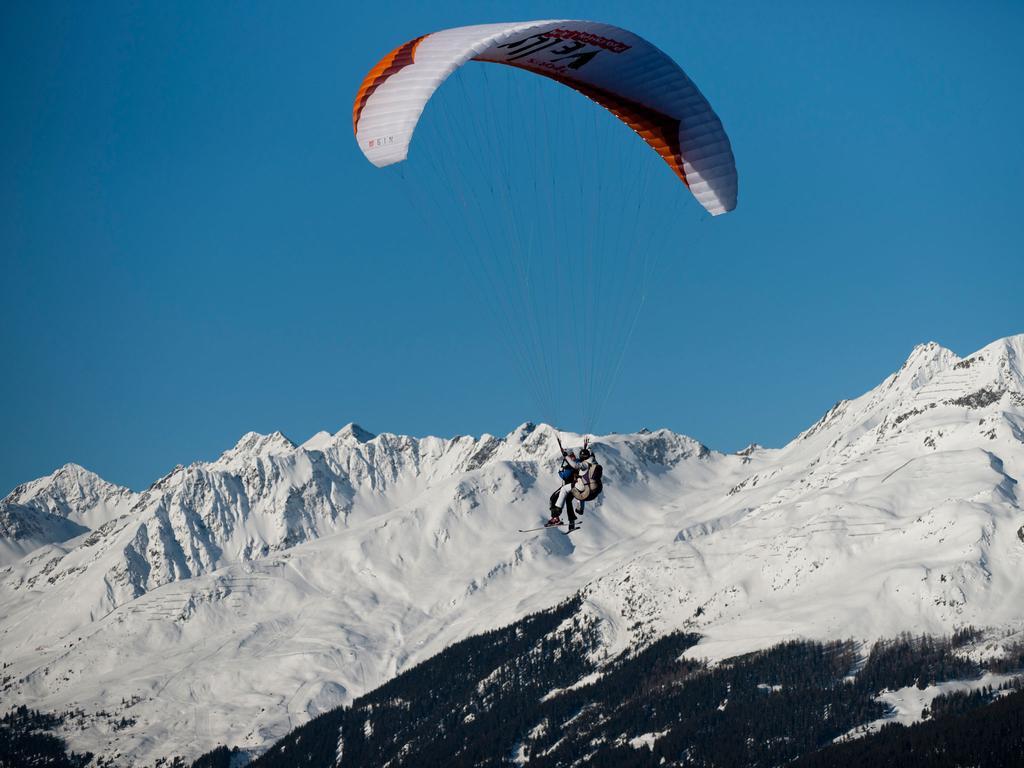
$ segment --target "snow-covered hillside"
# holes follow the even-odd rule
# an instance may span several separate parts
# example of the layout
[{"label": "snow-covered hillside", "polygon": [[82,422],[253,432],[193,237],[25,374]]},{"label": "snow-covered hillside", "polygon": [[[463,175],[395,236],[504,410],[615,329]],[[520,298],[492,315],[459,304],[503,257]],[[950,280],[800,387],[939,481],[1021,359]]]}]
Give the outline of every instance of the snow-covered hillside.
[{"label": "snow-covered hillside", "polygon": [[50,543],[66,541],[89,531],[86,527],[77,524],[63,517],[44,511],[32,506],[25,506],[14,503],[0,503],[0,565],[5,565],[16,561],[28,553]]},{"label": "snow-covered hillside", "polygon": [[3,502],[7,510],[44,512],[92,529],[66,541],[63,533],[0,572],[0,647],[7,663],[4,700],[48,710],[82,709],[91,727],[69,732],[70,744],[138,763],[166,755],[195,755],[230,738],[258,749],[325,708],[343,703],[458,640],[546,607],[581,589],[611,652],[682,627],[706,637],[691,653],[719,659],[792,637],[872,639],[905,630],[942,633],[967,624],[1024,630],[1023,545],[1016,532],[1024,522],[1016,481],[1024,472],[1024,335],[999,341],[964,359],[934,344],[917,347],[900,370],[856,400],[843,401],[785,447],[724,455],[667,430],[594,438],[595,450],[605,469],[605,495],[570,538],[555,530],[517,533],[543,521],[559,457],[551,427],[525,425],[503,438],[374,436],[354,425],[296,446],[281,434],[248,434],[216,461],[177,468],[140,495],[99,482],[60,485],[45,480],[21,486]]}]

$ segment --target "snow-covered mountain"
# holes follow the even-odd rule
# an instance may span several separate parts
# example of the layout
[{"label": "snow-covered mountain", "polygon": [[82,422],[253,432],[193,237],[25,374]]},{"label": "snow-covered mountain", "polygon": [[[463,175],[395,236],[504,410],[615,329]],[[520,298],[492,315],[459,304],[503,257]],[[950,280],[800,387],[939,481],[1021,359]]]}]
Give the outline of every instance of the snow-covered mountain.
[{"label": "snow-covered mountain", "polygon": [[66,541],[90,530],[130,510],[137,496],[128,489],[105,481],[95,474],[78,465],[69,463],[45,477],[20,485],[0,501],[0,565],[6,565],[45,544]]},{"label": "snow-covered mountain", "polygon": [[97,475],[76,464],[69,463],[47,476],[18,486],[0,502],[30,507],[62,517],[89,528],[94,528],[130,510],[138,495],[126,488],[105,481]]},{"label": "snow-covered mountain", "polygon": [[968,624],[1024,631],[1023,545],[1016,532],[1024,522],[1016,481],[1024,471],[1024,335],[1001,340],[963,359],[933,343],[917,347],[900,370],[857,400],[843,401],[782,449],[751,448],[730,456],[665,430],[592,439],[605,471],[605,495],[586,512],[583,530],[569,537],[552,530],[518,533],[543,521],[558,459],[553,428],[526,424],[505,437],[416,438],[368,433],[354,424],[296,445],[280,434],[248,434],[216,461],[177,468],[139,495],[98,481],[38,481],[16,488],[0,509],[45,513],[93,529],[67,541],[61,534],[0,572],[0,646],[7,664],[4,700],[48,710],[82,709],[84,730],[71,729],[69,743],[137,764],[170,754],[195,755],[229,738],[259,749],[320,711],[350,700],[460,639],[506,623],[581,591],[609,654],[684,627],[703,635],[691,654],[721,659],[791,637],[873,639],[906,630],[940,633]]}]

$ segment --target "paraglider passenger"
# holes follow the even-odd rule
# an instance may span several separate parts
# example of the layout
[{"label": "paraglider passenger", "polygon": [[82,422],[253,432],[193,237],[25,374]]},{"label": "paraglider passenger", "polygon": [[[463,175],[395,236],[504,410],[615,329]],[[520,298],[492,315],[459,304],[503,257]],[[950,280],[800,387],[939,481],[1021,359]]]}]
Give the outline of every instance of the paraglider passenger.
[{"label": "paraglider passenger", "polygon": [[551,517],[547,524],[549,526],[561,525],[561,512],[564,507],[569,515],[570,526],[574,526],[576,518],[573,510],[571,490],[576,479],[578,462],[574,453],[562,449],[562,464],[558,474],[562,484],[550,497],[550,509]]},{"label": "paraglider passenger", "polygon": [[[584,510],[585,502],[595,498],[602,492],[602,469],[592,452],[586,446],[580,451],[579,460],[576,469],[576,475],[570,495],[578,501],[578,512],[582,517]],[[573,516],[570,512],[570,521],[572,522]],[[570,498],[569,503],[571,510],[572,502]]]}]

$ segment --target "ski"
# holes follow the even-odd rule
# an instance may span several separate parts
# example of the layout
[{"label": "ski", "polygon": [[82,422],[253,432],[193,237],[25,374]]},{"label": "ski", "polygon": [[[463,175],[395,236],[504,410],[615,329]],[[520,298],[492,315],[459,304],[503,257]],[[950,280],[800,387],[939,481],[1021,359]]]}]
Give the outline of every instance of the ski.
[{"label": "ski", "polygon": [[546,525],[534,528],[526,529],[518,529],[520,533],[531,532],[538,531],[561,526],[566,526],[568,523],[560,523],[557,525]]},{"label": "ski", "polygon": [[577,526],[567,529],[569,530],[564,531],[560,531],[563,535],[567,535],[567,536],[573,532],[580,529],[583,526],[579,525],[575,525]]}]

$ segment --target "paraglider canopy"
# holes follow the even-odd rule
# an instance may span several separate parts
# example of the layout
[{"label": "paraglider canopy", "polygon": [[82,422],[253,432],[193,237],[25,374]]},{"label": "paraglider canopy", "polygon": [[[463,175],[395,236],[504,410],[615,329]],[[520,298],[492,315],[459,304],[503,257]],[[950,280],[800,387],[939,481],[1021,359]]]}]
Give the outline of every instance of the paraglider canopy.
[{"label": "paraglider canopy", "polygon": [[[491,359],[513,361],[545,422],[558,423],[562,404],[568,403],[582,432],[594,432],[618,376],[660,258],[696,254],[705,226],[682,229],[687,218],[708,219],[736,208],[737,174],[731,147],[720,120],[696,86],[675,61],[642,37],[616,26],[579,20],[547,20],[461,27],[423,35],[395,48],[372,68],[359,87],[353,106],[353,128],[361,151],[377,168],[391,166],[392,190],[406,199],[392,203],[395,209],[420,215],[425,228],[437,234],[437,253],[463,262],[466,287],[502,325],[492,337]],[[621,130],[623,122],[661,157],[659,162]],[[405,165],[416,130],[423,148]],[[686,188],[702,207],[689,204]],[[487,66],[462,67],[472,60]]]},{"label": "paraglider canopy", "polygon": [[719,118],[689,77],[671,58],[643,38],[616,26],[581,20],[549,20],[460,27],[424,35],[395,48],[370,71],[358,90],[353,108],[353,126],[361,151],[379,168],[405,160],[420,114],[437,88],[450,74],[470,60],[503,64],[543,75],[576,90],[612,112],[645,140],[659,155],[707,211],[716,216],[736,208],[737,176],[732,150]]}]

